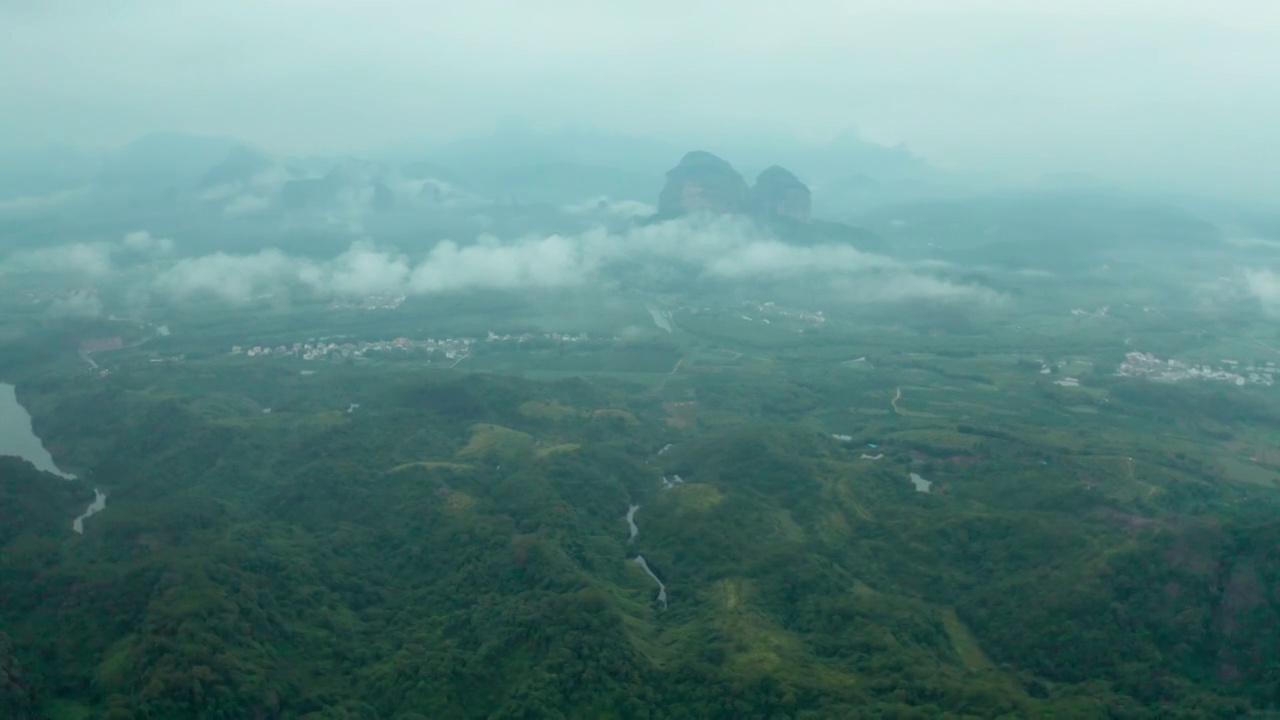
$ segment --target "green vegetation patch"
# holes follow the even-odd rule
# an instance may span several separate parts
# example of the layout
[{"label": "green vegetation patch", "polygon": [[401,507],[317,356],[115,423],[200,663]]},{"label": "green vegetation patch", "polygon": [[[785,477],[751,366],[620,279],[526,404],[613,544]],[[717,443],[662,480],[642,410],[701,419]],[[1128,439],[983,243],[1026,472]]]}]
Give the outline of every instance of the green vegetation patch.
[{"label": "green vegetation patch", "polygon": [[[760,347],[707,338],[734,315],[710,311],[647,351],[580,347],[490,348],[449,371],[418,362],[330,365],[300,380],[297,362],[226,357],[222,342],[244,332],[228,325],[207,358],[159,367],[121,353],[109,376],[84,373],[83,362],[26,366],[20,392],[47,447],[106,488],[112,500],[79,537],[67,525],[92,499],[92,485],[42,476],[20,461],[0,460],[0,627],[51,718],[626,718],[1118,718],[1241,717],[1274,704],[1280,536],[1276,396],[1264,387],[1164,386],[1106,375],[1131,328],[1087,328],[1047,316],[1036,335],[994,324],[986,336],[938,331],[945,314],[892,329],[902,317],[840,325],[834,308],[825,327],[777,342],[760,316],[725,326]],[[1069,409],[1091,403],[1090,389],[1064,389],[1017,360],[1029,345],[1054,358],[1076,357],[1088,342],[1098,368],[1081,378],[1113,398],[1086,416]],[[318,317],[302,325],[272,313],[264,337],[319,331]],[[656,584],[631,560],[640,553],[668,589],[668,608],[656,601]],[[544,382],[474,371],[486,361]],[[922,494],[907,479],[913,469],[935,483]],[[638,504],[634,539],[624,518]]]},{"label": "green vegetation patch", "polygon": [[481,423],[472,426],[470,438],[466,446],[457,453],[459,458],[476,457],[490,457],[513,458],[529,452],[535,440],[529,434],[494,424]]},{"label": "green vegetation patch", "polygon": [[392,473],[399,473],[414,468],[420,468],[428,470],[437,469],[443,469],[459,471],[466,471],[470,470],[474,467],[467,464],[444,461],[417,461],[399,465],[392,468],[387,472]]},{"label": "green vegetation patch", "polygon": [[941,618],[957,654],[968,668],[981,671],[996,671],[996,666],[983,651],[979,643],[967,626],[960,620],[953,609],[948,608],[942,611]]},{"label": "green vegetation patch", "polygon": [[526,402],[520,405],[519,410],[520,415],[532,419],[558,421],[563,421],[582,416],[582,411],[576,408],[561,404],[556,401],[546,401],[538,400]]},{"label": "green vegetation patch", "polygon": [[539,448],[536,453],[537,457],[541,458],[545,458],[553,455],[565,453],[572,453],[577,451],[582,447],[578,444],[572,443],[566,443]]},{"label": "green vegetation patch", "polygon": [[724,501],[725,497],[723,493],[713,485],[701,483],[689,483],[680,485],[664,492],[664,497],[668,498],[681,512],[707,512],[714,508]]}]

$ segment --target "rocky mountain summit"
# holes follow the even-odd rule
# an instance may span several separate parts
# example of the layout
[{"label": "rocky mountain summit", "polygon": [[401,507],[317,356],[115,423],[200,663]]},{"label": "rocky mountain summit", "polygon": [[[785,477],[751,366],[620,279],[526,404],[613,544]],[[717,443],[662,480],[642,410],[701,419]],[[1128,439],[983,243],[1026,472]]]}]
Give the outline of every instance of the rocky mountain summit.
[{"label": "rocky mountain summit", "polygon": [[686,154],[676,167],[667,172],[665,185],[659,196],[659,216],[670,217],[699,213],[726,214],[746,214],[769,220],[784,219],[805,223],[810,221],[811,195],[809,189],[794,174],[776,165],[765,170],[758,177],[755,186],[749,188],[744,178],[730,163],[711,153],[703,151],[693,151]]},{"label": "rocky mountain summit", "polygon": [[748,208],[749,190],[743,176],[726,161],[708,152],[702,151],[693,151],[686,154],[675,168],[667,172],[665,185],[659,196],[658,210],[662,216],[675,216],[703,212],[722,214],[745,212]]},{"label": "rocky mountain summit", "polygon": [[806,223],[811,220],[811,193],[808,187],[789,171],[774,164],[759,175],[751,192],[751,205],[754,212],[768,219],[785,218]]}]

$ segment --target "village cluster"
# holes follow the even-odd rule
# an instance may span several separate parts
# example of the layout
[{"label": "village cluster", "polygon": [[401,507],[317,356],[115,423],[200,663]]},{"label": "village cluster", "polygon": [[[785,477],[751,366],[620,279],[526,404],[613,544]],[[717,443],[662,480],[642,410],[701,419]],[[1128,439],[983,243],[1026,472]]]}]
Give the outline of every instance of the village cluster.
[{"label": "village cluster", "polygon": [[[827,322],[823,311],[810,311],[780,307],[773,301],[764,302],[750,301],[744,301],[743,305],[752,309],[762,315],[770,315],[800,320],[806,322],[821,324]],[[746,320],[753,319],[743,315]],[[767,318],[762,318],[765,322],[769,322]]]},{"label": "village cluster", "polygon": [[370,296],[354,301],[346,301],[338,300],[330,303],[330,309],[390,310],[398,309],[406,299],[405,294],[384,294]]},{"label": "village cluster", "polygon": [[1128,352],[1116,373],[1122,377],[1142,377],[1173,382],[1189,379],[1200,379],[1229,382],[1239,386],[1250,384],[1270,386],[1274,383],[1274,374],[1280,371],[1274,362],[1269,361],[1259,365],[1244,365],[1236,360],[1225,359],[1221,361],[1223,367],[1214,367],[1206,364],[1196,365],[1173,359],[1161,360],[1149,352]]},{"label": "village cluster", "polygon": [[232,346],[230,355],[292,357],[307,360],[318,360],[358,358],[374,353],[418,351],[430,354],[440,353],[447,359],[456,359],[468,356],[478,342],[513,342],[520,343],[538,339],[560,342],[581,342],[589,339],[586,333],[573,334],[554,333],[510,335],[490,332],[483,340],[469,337],[455,338],[429,338],[422,340],[400,337],[392,340],[340,342],[341,338],[324,338],[274,346]]},{"label": "village cluster", "polygon": [[[740,308],[759,317],[753,317],[749,314],[740,314],[741,319],[748,321],[754,321],[758,319],[766,324],[771,324],[771,319],[785,318],[815,324],[823,324],[828,320],[823,311],[811,311],[783,307],[772,301],[742,301]],[[716,314],[720,312],[720,308],[708,307],[689,307],[685,308],[691,315],[698,315],[704,313]]]}]

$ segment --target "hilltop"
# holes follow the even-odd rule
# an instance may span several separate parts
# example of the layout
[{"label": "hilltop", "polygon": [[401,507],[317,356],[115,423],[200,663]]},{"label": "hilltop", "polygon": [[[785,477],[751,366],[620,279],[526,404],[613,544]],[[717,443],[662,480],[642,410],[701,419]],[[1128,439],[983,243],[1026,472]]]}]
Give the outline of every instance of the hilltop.
[{"label": "hilltop", "polygon": [[811,213],[811,191],[793,173],[777,165],[771,166],[760,174],[754,186],[748,187],[744,177],[727,161],[707,151],[691,151],[686,154],[677,165],[666,173],[666,180],[658,200],[658,213],[662,218],[701,213],[748,215],[766,220],[782,219],[808,224]]}]

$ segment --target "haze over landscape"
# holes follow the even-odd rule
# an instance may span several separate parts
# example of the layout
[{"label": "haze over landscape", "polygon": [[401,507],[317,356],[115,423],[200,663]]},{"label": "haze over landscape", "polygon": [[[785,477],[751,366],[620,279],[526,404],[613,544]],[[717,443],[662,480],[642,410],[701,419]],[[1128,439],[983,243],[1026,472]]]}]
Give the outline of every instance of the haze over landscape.
[{"label": "haze over landscape", "polygon": [[282,720],[846,718],[1245,719],[1280,713],[1280,261],[1280,9],[1261,2],[955,0],[651,3],[127,0],[0,4],[0,136],[0,720]]},{"label": "haze over landscape", "polygon": [[371,153],[381,148],[483,134],[505,116],[547,128],[573,124],[672,140],[678,145],[761,144],[761,137],[800,137],[820,143],[856,127],[870,141],[906,146],[952,171],[1027,177],[1068,171],[1181,192],[1245,192],[1257,199],[1280,191],[1267,158],[1280,151],[1273,128],[1280,124],[1280,51],[1274,43],[1280,12],[1260,0],[1144,2],[1015,2],[990,0],[885,2],[658,2],[606,5],[575,0],[442,4],[398,0],[258,3],[127,0],[119,3],[8,3],[0,10],[13,33],[0,52],[5,66],[25,69],[0,78],[2,146],[30,148],[46,143],[115,147],[155,129],[226,135],[290,153]]}]

